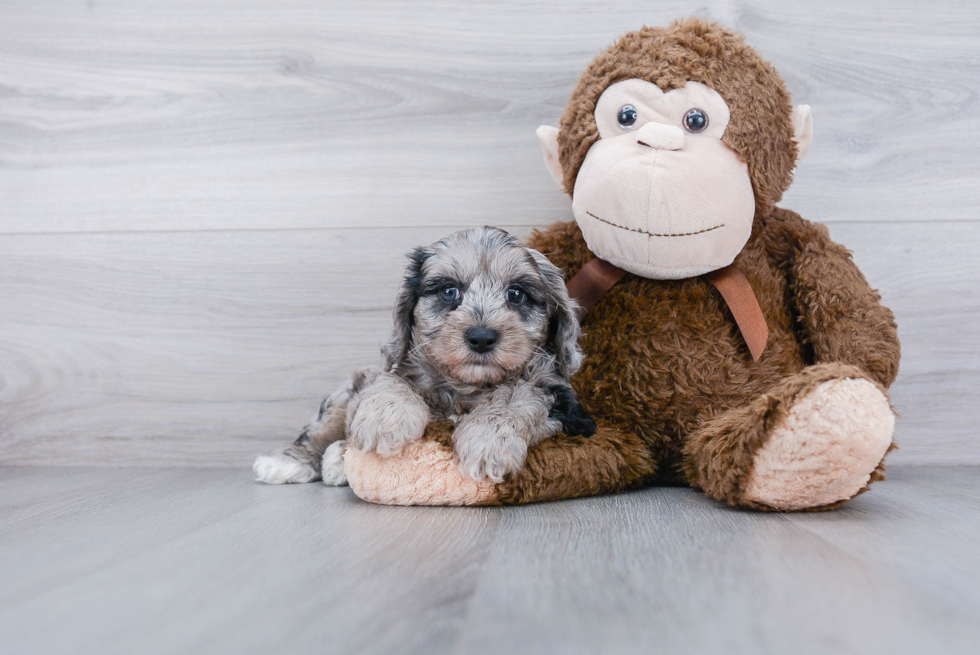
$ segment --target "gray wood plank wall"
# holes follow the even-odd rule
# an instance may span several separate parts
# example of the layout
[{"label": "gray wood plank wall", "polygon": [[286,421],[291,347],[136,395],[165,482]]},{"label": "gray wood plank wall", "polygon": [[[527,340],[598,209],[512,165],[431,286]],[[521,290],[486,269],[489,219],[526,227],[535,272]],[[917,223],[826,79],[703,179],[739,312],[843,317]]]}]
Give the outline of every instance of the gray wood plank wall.
[{"label": "gray wood plank wall", "polygon": [[376,360],[406,250],[463,227],[494,223],[523,235],[532,227],[570,218],[570,203],[546,174],[534,135],[538,124],[556,123],[570,90],[589,59],[622,32],[694,13],[740,29],[782,72],[796,101],[813,106],[816,140],[782,205],[830,226],[898,316],[905,357],[892,399],[899,413],[897,463],[980,463],[976,390],[980,381],[980,214],[980,6],[973,2],[598,2],[525,3],[206,0],[120,3],[2,0],[0,9],[0,464],[247,465],[251,457],[294,435],[323,395],[352,367]]}]

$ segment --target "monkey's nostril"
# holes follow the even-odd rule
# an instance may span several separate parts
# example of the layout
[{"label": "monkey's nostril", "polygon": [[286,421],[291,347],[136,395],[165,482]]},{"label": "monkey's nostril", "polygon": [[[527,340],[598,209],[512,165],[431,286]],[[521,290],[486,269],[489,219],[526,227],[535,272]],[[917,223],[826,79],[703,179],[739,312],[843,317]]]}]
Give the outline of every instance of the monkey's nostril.
[{"label": "monkey's nostril", "polygon": [[470,348],[477,353],[486,353],[493,349],[499,337],[499,333],[495,330],[483,327],[475,327],[469,329],[466,333],[466,340]]}]

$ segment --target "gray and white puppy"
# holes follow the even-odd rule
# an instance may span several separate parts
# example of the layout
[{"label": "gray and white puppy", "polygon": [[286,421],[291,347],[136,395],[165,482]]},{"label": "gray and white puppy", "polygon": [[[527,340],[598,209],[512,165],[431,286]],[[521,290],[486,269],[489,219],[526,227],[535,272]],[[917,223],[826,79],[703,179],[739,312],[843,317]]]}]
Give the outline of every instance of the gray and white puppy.
[{"label": "gray and white puppy", "polygon": [[254,467],[258,480],[269,483],[307,482],[322,478],[326,484],[344,484],[342,453],[344,446],[391,456],[422,436],[431,420],[448,419],[454,422],[453,441],[461,472],[469,478],[499,482],[522,467],[529,447],[557,433],[591,436],[596,426],[580,406],[568,381],[581,365],[582,354],[577,342],[580,332],[575,303],[568,297],[562,272],[542,255],[501,229],[485,227],[455,233],[429,246],[414,250],[394,307],[394,328],[390,340],[382,349],[384,367],[359,369],[343,387],[322,402],[317,420],[290,446],[275,455],[257,458]]}]

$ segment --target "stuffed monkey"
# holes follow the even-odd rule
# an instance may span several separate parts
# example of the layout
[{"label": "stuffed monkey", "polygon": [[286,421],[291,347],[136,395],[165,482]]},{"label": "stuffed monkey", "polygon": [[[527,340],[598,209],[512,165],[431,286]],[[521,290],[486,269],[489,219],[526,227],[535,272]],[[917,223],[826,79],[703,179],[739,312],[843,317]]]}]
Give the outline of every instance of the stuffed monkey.
[{"label": "stuffed monkey", "polygon": [[558,128],[538,129],[549,172],[571,197],[575,221],[533,232],[528,243],[563,269],[572,291],[589,311],[583,320],[585,363],[572,382],[580,400],[600,427],[592,438],[558,436],[530,450],[524,469],[499,485],[463,479],[453,465],[449,428],[433,425],[428,439],[393,457],[347,451],[345,468],[355,493],[375,502],[407,504],[510,504],[615,492],[652,484],[687,484],[731,505],[768,510],[811,510],[838,507],[882,478],[884,456],[891,449],[894,418],[886,392],[898,372],[900,350],[894,318],[843,248],[830,239],[826,228],[776,206],[813,137],[810,107],[793,107],[781,76],[738,34],[698,18],[628,33],[589,64],[573,92]]}]

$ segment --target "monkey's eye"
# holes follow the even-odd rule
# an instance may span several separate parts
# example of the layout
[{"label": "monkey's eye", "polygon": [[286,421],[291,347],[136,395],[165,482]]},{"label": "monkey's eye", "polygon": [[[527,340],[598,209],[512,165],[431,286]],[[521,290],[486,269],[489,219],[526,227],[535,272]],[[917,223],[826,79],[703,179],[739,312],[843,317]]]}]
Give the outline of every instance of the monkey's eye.
[{"label": "monkey's eye", "polygon": [[705,130],[708,124],[708,116],[702,109],[692,108],[685,115],[683,121],[684,128],[691,133],[699,133]]},{"label": "monkey's eye", "polygon": [[461,295],[461,293],[457,285],[447,284],[438,291],[439,299],[447,303],[454,303],[458,301]]},{"label": "monkey's eye", "polygon": [[625,130],[629,129],[637,123],[638,113],[634,105],[627,104],[620,109],[618,115],[618,122],[621,128]]},{"label": "monkey's eye", "polygon": [[511,286],[507,291],[506,296],[507,302],[514,305],[520,305],[524,303],[526,299],[526,292],[518,286]]}]

